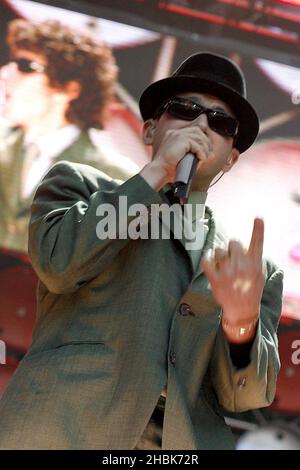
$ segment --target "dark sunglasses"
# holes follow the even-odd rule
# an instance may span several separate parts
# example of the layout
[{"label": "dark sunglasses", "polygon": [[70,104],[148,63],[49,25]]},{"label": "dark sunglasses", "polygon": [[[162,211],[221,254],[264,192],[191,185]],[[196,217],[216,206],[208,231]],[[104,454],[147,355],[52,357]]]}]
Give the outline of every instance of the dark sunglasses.
[{"label": "dark sunglasses", "polygon": [[170,99],[159,108],[155,114],[155,118],[160,117],[165,111],[174,118],[190,121],[194,120],[202,114],[206,114],[209,126],[212,130],[224,136],[233,138],[237,136],[239,123],[236,119],[224,112],[204,107],[198,103],[182,97],[174,97]]},{"label": "dark sunglasses", "polygon": [[13,58],[10,60],[16,64],[19,71],[23,73],[32,73],[36,72],[41,73],[45,72],[46,68],[46,67],[32,60],[30,60],[23,58]]}]

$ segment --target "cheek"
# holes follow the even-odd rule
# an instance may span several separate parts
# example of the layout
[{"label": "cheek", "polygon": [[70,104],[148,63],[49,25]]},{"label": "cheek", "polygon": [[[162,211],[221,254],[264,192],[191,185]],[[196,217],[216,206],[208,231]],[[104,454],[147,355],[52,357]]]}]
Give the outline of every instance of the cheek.
[{"label": "cheek", "polygon": [[153,129],[152,144],[153,150],[156,151],[159,147],[164,137],[165,133],[167,129],[166,130],[164,124],[161,120],[157,122],[157,123],[154,130]]},{"label": "cheek", "polygon": [[214,153],[220,160],[224,159],[226,160],[228,156],[232,149],[232,139],[229,139],[218,134],[214,132],[213,132],[211,136],[211,141]]},{"label": "cheek", "polygon": [[22,83],[15,91],[12,95],[12,99],[10,105],[12,110],[17,109],[19,114],[20,118],[28,117],[29,120],[31,117],[42,116],[51,108],[51,102],[49,93],[46,92],[45,88],[38,83],[36,85],[31,82],[29,83]]},{"label": "cheek", "polygon": [[34,95],[38,98],[46,98],[50,93],[49,87],[47,85],[47,81],[46,77],[42,75],[37,74],[35,75],[28,75],[28,77],[19,82],[18,89],[26,95],[30,96]]}]

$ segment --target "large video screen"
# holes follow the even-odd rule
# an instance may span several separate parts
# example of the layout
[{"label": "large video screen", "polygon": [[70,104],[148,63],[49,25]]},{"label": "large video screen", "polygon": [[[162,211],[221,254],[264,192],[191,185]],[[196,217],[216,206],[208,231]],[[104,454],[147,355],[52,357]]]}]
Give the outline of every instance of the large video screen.
[{"label": "large video screen", "polygon": [[[51,165],[62,159],[91,164],[118,179],[139,171],[151,158],[149,149],[143,145],[140,137],[142,122],[138,108],[139,96],[148,84],[167,75],[178,66],[186,56],[207,48],[200,43],[186,38],[166,35],[101,18],[25,0],[10,0],[0,4],[0,202],[0,339],[6,346],[6,360],[0,368],[0,395],[13,371],[30,344],[35,316],[35,292],[37,280],[27,254],[27,231],[31,203],[38,184]],[[238,52],[233,49],[230,54],[222,49],[221,43],[211,51],[228,55],[240,65],[245,73],[248,85],[248,97],[258,111],[261,123],[260,132],[255,145],[240,157],[239,163],[209,191],[208,204],[217,215],[227,234],[247,245],[250,240],[254,216],[261,216],[265,222],[265,255],[271,257],[285,272],[283,315],[291,319],[300,321],[300,69]],[[108,91],[109,81],[113,82],[113,98],[104,117],[100,119],[101,109],[101,97],[97,107],[101,83]],[[95,76],[101,73],[101,65],[96,63],[101,54],[104,61],[110,53],[110,78],[104,83],[104,73],[96,83]],[[27,27],[27,23],[40,24],[46,22],[50,38],[48,42]],[[59,93],[49,95],[49,79],[52,91],[62,83],[71,82],[67,95]],[[49,26],[49,21],[58,21],[72,31],[67,39],[57,26]],[[76,43],[76,33],[89,35],[86,44]],[[80,105],[78,97],[86,89],[86,100]],[[71,101],[76,102],[72,113],[66,111]],[[74,63],[85,66],[77,66],[77,74],[73,75]],[[69,46],[63,46],[63,41],[69,41]],[[40,73],[30,74],[30,69],[35,71]],[[96,95],[90,96],[93,88]]]}]

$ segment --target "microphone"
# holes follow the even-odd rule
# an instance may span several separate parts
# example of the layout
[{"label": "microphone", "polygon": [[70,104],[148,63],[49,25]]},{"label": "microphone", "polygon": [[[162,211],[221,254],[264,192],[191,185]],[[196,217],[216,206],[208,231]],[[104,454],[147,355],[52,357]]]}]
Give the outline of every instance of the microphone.
[{"label": "microphone", "polygon": [[180,204],[184,204],[187,202],[190,190],[193,177],[199,162],[198,158],[192,153],[188,152],[179,162],[177,165],[175,180],[173,184],[173,194],[176,199],[178,199]]}]

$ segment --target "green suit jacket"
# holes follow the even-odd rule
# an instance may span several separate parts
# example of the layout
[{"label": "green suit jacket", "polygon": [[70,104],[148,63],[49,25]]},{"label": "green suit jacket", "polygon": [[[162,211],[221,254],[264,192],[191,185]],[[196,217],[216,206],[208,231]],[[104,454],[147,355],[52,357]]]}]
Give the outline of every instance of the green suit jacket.
[{"label": "green suit jacket", "polygon": [[[156,193],[139,174],[120,185],[97,170],[84,165],[61,162],[53,167],[38,188],[32,208],[30,230],[29,253],[34,267],[40,278],[38,294],[38,317],[31,349],[21,363],[0,403],[0,448],[37,449],[130,449],[134,447],[146,426],[163,388],[168,383],[162,445],[163,449],[233,449],[233,438],[224,420],[222,408],[232,411],[268,406],[273,400],[279,364],[276,331],[281,309],[282,273],[269,262],[265,262],[266,280],[261,307],[261,315],[249,365],[243,369],[236,369],[231,362],[229,348],[220,328],[220,309],[214,300],[207,279],[200,268],[194,273],[189,255],[180,240],[172,239],[128,239],[100,240],[96,234],[96,225],[99,220],[96,211],[99,204],[109,203],[118,208],[119,196],[127,196],[128,204],[141,203],[147,206],[165,201],[164,192]],[[217,231],[213,214],[209,211],[209,231],[203,251],[219,245],[224,239]],[[190,314],[185,315],[181,304],[190,305]],[[135,217],[129,216],[128,223]]]},{"label": "green suit jacket", "polygon": [[[30,208],[36,187],[28,197],[24,198],[22,195],[22,178],[24,159],[23,141],[24,137],[23,131],[19,128],[6,128],[0,125],[0,246],[27,252],[28,244],[28,226],[30,215]],[[126,180],[139,170],[132,171],[134,164],[127,157],[119,156],[118,160],[114,161],[110,155],[106,155],[100,148],[94,145],[86,131],[81,131],[76,140],[67,148],[52,159],[52,163],[54,164],[61,160],[91,165],[107,174],[114,179]],[[30,173],[24,177],[30,178]]]}]

